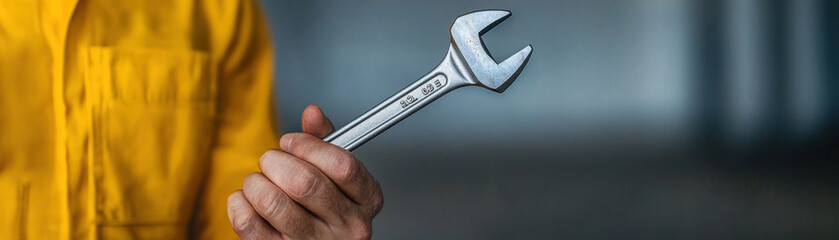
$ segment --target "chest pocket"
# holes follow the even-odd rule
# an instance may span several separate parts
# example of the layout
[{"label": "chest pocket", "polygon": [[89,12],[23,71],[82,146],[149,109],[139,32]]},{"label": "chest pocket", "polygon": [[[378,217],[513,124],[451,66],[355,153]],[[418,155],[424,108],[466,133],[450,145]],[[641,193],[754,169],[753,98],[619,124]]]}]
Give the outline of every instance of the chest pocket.
[{"label": "chest pocket", "polygon": [[181,224],[189,220],[206,173],[214,130],[214,113],[216,94],[216,83],[207,53],[198,51],[163,49],[121,49],[105,47],[92,47],[83,55],[86,71],[82,74],[92,105],[94,147],[91,166],[97,221],[106,225],[139,224]]}]

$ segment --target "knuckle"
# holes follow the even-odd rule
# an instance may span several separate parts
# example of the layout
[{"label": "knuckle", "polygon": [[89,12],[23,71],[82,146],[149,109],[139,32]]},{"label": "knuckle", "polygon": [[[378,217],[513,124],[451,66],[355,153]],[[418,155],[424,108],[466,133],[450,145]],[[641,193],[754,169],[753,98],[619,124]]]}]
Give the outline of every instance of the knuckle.
[{"label": "knuckle", "polygon": [[280,217],[283,213],[287,203],[281,194],[277,191],[265,191],[261,193],[256,201],[258,207],[262,213],[266,216],[270,218],[275,218]]},{"label": "knuckle", "polygon": [[358,173],[358,164],[356,160],[349,152],[343,152],[337,155],[334,160],[334,173],[335,175],[333,180],[337,182],[345,183],[350,182],[355,178]]},{"label": "knuckle", "polygon": [[311,196],[315,190],[319,179],[317,173],[310,169],[305,169],[297,172],[298,175],[291,181],[289,188],[291,194],[298,198],[305,198]]},{"label": "knuckle", "polygon": [[381,191],[377,191],[377,192],[371,200],[372,211],[370,215],[374,216],[379,213],[382,209],[384,205],[384,199],[383,195]]},{"label": "knuckle", "polygon": [[231,224],[235,232],[240,235],[248,235],[256,231],[256,224],[253,224],[258,220],[255,214],[245,213],[240,214],[236,214],[231,217]]},{"label": "knuckle", "polygon": [[357,218],[349,221],[349,235],[348,233],[350,239],[357,239],[362,240],[371,239],[373,233],[372,228],[372,224],[367,219]]},{"label": "knuckle", "polygon": [[363,240],[371,239],[372,237],[372,229],[368,227],[369,228],[360,229],[355,235],[355,239],[365,239]]}]

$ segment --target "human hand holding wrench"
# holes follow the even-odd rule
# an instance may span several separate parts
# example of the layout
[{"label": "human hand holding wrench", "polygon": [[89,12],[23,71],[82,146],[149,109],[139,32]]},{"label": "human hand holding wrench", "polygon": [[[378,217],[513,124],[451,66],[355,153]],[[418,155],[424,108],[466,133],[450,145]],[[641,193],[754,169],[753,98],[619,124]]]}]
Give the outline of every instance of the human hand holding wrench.
[{"label": "human hand holding wrench", "polygon": [[486,49],[480,36],[511,15],[507,10],[484,10],[464,14],[455,19],[451,27],[451,44],[445,57],[437,67],[414,83],[378,105],[344,127],[334,132],[332,124],[317,106],[307,106],[302,115],[303,133],[290,133],[283,136],[280,141],[281,150],[269,150],[260,158],[259,165],[262,172],[249,175],[244,181],[243,189],[232,194],[228,200],[228,212],[233,228],[242,239],[369,239],[372,235],[372,219],[383,207],[383,195],[379,184],[359,160],[349,152],[450,91],[465,86],[481,86],[500,93],[504,91],[518,76],[530,58],[532,49],[529,45],[501,63],[497,63]]}]

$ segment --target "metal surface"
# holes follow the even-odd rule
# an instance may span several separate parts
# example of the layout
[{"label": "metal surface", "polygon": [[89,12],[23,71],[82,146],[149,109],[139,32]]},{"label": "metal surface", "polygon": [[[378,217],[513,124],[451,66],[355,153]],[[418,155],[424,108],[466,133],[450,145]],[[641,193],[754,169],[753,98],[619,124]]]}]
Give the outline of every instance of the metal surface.
[{"label": "metal surface", "polygon": [[502,92],[515,80],[530,58],[532,47],[529,45],[499,64],[490,55],[480,37],[496,25],[510,16],[512,12],[505,10],[483,10],[465,14],[456,18],[451,27],[451,42],[448,52],[440,64],[427,74],[412,84],[386,100],[340,129],[328,136],[324,140],[351,151],[443,95],[459,87],[475,85],[484,87],[497,92]]}]

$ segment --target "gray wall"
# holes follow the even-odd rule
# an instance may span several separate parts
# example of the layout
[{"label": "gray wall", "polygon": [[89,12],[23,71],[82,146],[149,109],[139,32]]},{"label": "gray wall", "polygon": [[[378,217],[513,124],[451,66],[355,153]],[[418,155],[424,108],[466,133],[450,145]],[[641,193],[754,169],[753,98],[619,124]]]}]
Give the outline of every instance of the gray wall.
[{"label": "gray wall", "polygon": [[833,172],[835,155],[831,135],[834,94],[822,90],[836,85],[826,69],[833,65],[825,55],[826,26],[832,24],[821,1],[544,1],[376,1],[263,1],[275,40],[277,61],[276,100],[285,131],[299,131],[299,114],[307,104],[319,104],[338,128],[426,73],[440,61],[448,47],[450,22],[461,13],[486,8],[510,9],[514,15],[482,38],[495,57],[503,59],[529,43],[535,51],[522,75],[503,95],[480,88],[462,88],[451,93],[354,151],[383,185],[387,204],[374,222],[375,239],[465,239],[644,238],[788,238],[794,236],[839,236],[839,194]]}]

